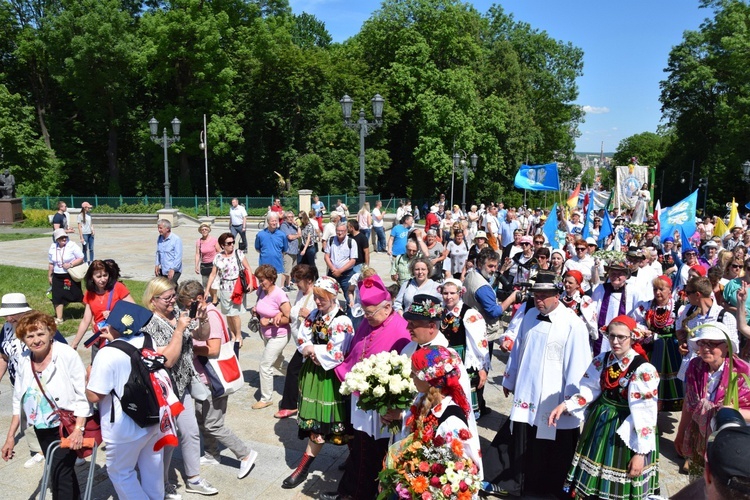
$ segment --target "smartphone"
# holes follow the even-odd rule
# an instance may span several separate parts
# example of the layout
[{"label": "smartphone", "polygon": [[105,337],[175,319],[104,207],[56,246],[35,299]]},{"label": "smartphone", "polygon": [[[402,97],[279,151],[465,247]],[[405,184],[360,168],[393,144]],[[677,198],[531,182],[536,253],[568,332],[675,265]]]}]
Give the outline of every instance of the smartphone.
[{"label": "smartphone", "polygon": [[189,312],[189,318],[195,318],[197,314],[198,305],[199,305],[198,301],[193,301],[191,304]]}]

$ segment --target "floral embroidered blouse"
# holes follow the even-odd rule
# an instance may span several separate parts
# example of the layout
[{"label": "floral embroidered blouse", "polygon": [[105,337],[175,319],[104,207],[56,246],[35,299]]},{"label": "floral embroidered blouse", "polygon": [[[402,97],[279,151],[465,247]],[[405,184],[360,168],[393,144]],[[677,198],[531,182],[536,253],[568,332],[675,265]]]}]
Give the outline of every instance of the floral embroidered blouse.
[{"label": "floral embroidered blouse", "polygon": [[464,346],[463,361],[466,368],[473,370],[490,370],[490,358],[486,330],[486,322],[477,310],[467,307],[461,299],[452,309],[444,311],[440,329],[449,341],[449,346],[453,347],[459,345]]},{"label": "floral embroidered blouse", "polygon": [[300,326],[297,341],[297,348],[301,353],[305,346],[312,345],[315,350],[315,355],[321,366],[326,370],[334,368],[342,362],[347,352],[354,334],[354,330],[350,319],[335,305],[332,310],[327,313],[323,313],[315,308]]},{"label": "floral embroidered blouse", "polygon": [[603,394],[602,379],[603,371],[611,369],[612,373],[620,373],[618,394],[621,401],[627,401],[630,413],[617,430],[624,443],[634,452],[644,454],[655,450],[658,437],[656,431],[659,376],[654,366],[647,362],[641,363],[632,374],[628,369],[633,361],[639,355],[632,349],[619,360],[610,352],[604,352],[595,357],[581,380],[579,393],[565,400],[566,410],[583,421],[584,409]]},{"label": "floral embroidered blouse", "polygon": [[221,253],[216,254],[212,264],[217,268],[217,277],[219,281],[219,289],[223,291],[232,291],[239,276],[239,270],[238,257],[241,262],[244,257],[244,252],[237,250],[231,256]]}]

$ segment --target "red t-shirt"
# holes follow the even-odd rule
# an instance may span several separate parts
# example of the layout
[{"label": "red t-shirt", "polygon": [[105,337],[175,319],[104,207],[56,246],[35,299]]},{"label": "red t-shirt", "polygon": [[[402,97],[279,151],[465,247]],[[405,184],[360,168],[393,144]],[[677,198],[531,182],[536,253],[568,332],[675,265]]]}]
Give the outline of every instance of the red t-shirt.
[{"label": "red t-shirt", "polygon": [[273,212],[279,213],[283,213],[284,209],[280,206],[272,205],[270,209]]},{"label": "red t-shirt", "polygon": [[105,319],[103,313],[105,310],[111,310],[117,302],[131,294],[124,284],[120,282],[116,282],[112,295],[112,299],[108,309],[107,307],[109,300],[110,292],[108,291],[101,295],[95,293],[87,290],[83,298],[83,302],[89,306],[93,316],[93,323],[92,327],[95,332],[99,331],[97,324]]}]

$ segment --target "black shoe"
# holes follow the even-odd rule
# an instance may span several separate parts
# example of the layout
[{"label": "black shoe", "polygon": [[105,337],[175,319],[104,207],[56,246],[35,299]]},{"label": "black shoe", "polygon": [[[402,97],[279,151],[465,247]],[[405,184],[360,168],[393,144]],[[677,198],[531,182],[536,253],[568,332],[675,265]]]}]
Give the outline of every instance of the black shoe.
[{"label": "black shoe", "polygon": [[282,489],[290,489],[294,488],[306,480],[309,472],[309,468],[311,464],[315,459],[315,457],[310,456],[305,453],[300,462],[292,474],[283,480],[282,485]]}]

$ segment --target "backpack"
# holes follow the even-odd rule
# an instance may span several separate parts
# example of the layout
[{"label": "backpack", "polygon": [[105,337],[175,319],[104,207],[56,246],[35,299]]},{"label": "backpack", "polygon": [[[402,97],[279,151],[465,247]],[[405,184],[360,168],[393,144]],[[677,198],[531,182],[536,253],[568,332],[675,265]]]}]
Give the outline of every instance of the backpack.
[{"label": "backpack", "polygon": [[[328,248],[332,248],[335,236],[331,236],[329,239],[328,244]],[[347,241],[349,250],[351,250],[352,246],[352,238],[347,235]]]},{"label": "backpack", "polygon": [[[131,370],[127,381],[124,387],[122,396],[118,396],[112,389],[111,394],[119,399],[124,413],[134,420],[139,427],[147,427],[160,423],[160,404],[151,379],[151,374],[164,368],[162,356],[154,357],[144,355],[143,350],[153,350],[153,343],[150,335],[144,333],[144,343],[142,348],[138,348],[125,341],[108,343],[107,347],[113,347],[127,354],[131,363]],[[114,407],[110,414],[110,423],[114,423]]]}]

